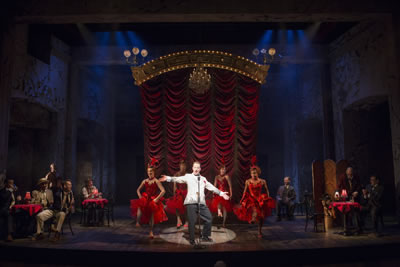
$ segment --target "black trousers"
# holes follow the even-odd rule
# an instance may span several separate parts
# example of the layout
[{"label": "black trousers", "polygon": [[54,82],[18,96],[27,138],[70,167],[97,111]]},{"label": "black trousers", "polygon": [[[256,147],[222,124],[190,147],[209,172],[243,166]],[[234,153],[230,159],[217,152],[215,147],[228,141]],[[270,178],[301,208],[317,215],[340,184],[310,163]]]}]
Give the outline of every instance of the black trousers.
[{"label": "black trousers", "polygon": [[[1,210],[0,213],[0,220],[1,220],[0,224],[3,225],[4,228],[2,228],[8,231],[5,233],[9,234],[13,233],[13,218],[9,211],[7,210]],[[8,227],[5,227],[6,226]]]},{"label": "black trousers", "polygon": [[381,218],[382,214],[382,209],[379,207],[378,207],[371,205],[370,210],[370,212],[374,229],[375,232],[379,232],[379,222]]},{"label": "black trousers", "polygon": [[202,232],[202,236],[204,237],[208,237],[211,235],[211,231],[212,217],[210,212],[207,206],[202,204],[200,204],[200,213],[198,210],[198,204],[187,204],[186,207],[187,216],[188,220],[189,236],[190,241],[195,239],[195,225],[199,214],[200,218],[204,221],[204,224]]},{"label": "black trousers", "polygon": [[294,212],[295,204],[293,201],[283,202],[282,200],[278,200],[276,206],[277,204],[276,210],[277,208],[277,216],[280,217],[281,217],[281,210],[283,206],[286,206],[287,210],[287,214],[288,218],[292,218],[294,216]]}]

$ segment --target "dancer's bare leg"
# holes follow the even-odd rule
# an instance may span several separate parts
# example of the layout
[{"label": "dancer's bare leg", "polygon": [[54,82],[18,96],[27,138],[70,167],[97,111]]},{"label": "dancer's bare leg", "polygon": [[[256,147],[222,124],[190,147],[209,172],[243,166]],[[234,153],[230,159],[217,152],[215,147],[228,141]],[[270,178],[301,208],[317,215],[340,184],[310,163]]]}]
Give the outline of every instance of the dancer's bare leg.
[{"label": "dancer's bare leg", "polygon": [[141,217],[142,214],[140,208],[138,208],[137,213],[136,227],[140,227],[140,222],[139,224]]},{"label": "dancer's bare leg", "polygon": [[153,239],[154,237],[153,229],[154,227],[154,213],[152,213],[150,221],[150,229],[149,238]]},{"label": "dancer's bare leg", "polygon": [[263,219],[260,219],[258,223],[258,238],[262,238],[262,233]]},{"label": "dancer's bare leg", "polygon": [[182,221],[178,210],[176,210],[177,222],[177,228],[179,229],[182,225]]},{"label": "dancer's bare leg", "polygon": [[225,229],[225,225],[227,214],[227,212],[225,207],[223,207],[223,226]]}]

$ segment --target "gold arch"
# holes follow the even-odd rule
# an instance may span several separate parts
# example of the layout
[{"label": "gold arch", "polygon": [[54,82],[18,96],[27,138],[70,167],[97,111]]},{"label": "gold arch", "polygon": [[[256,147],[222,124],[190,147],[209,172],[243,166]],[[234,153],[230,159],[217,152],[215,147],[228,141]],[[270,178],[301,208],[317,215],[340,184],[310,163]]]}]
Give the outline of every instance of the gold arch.
[{"label": "gold arch", "polygon": [[244,57],[233,55],[229,53],[219,51],[201,50],[195,50],[193,51],[185,51],[173,53],[148,62],[140,66],[132,66],[131,68],[133,77],[136,85],[140,85],[145,82],[157,76],[167,72],[185,68],[202,67],[206,67],[224,69],[232,71],[248,77],[261,84],[264,83],[269,69],[270,65],[261,65]]}]

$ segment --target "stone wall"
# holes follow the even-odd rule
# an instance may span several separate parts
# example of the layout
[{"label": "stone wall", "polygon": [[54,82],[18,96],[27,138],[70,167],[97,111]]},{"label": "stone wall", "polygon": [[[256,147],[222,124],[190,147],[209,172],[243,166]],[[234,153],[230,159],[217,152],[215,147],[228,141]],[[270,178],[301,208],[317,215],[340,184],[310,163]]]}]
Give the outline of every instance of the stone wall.
[{"label": "stone wall", "polygon": [[[400,133],[398,125],[400,121],[398,114],[400,102],[398,98],[398,75],[396,61],[394,56],[395,52],[392,24],[391,20],[379,20],[375,21],[369,21],[361,23],[345,34],[333,43],[330,47],[330,54],[332,85],[332,96],[334,116],[335,152],[338,159],[342,159],[352,154],[356,148],[353,146],[346,145],[346,127],[348,132],[360,120],[355,120],[349,121],[344,111],[361,110],[370,110],[385,101],[388,101],[389,105],[392,147],[393,153],[394,181],[400,181],[400,171],[398,166],[400,165],[400,150],[399,141]],[[353,159],[353,164],[358,160]],[[374,140],[376,143],[380,140]],[[363,166],[357,166],[359,169]],[[354,127],[353,131],[357,131]],[[360,141],[359,137],[356,140]]]},{"label": "stone wall", "polygon": [[[11,94],[10,121],[10,140],[8,162],[9,169],[8,175],[13,176],[24,187],[33,187],[36,180],[48,173],[50,162],[55,162],[59,173],[63,176],[64,168],[64,147],[65,117],[66,111],[65,100],[68,82],[69,60],[69,47],[53,37],[51,43],[50,64],[46,64],[27,53],[28,39],[28,27],[24,25],[17,25],[16,50],[13,81]],[[26,151],[32,151],[29,157]]]}]

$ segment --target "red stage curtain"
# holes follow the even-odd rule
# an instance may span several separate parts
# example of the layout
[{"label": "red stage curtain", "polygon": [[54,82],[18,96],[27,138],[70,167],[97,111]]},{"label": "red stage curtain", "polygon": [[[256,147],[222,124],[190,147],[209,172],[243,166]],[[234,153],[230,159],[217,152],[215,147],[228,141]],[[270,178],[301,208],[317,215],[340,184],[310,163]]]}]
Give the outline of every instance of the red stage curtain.
[{"label": "red stage curtain", "polygon": [[213,82],[209,91],[202,95],[198,95],[188,88],[188,77],[192,69],[182,69],[158,76],[141,85],[141,93],[143,108],[144,145],[145,163],[152,157],[157,158],[160,162],[158,174],[162,173],[172,175],[179,169],[179,160],[185,156],[190,173],[192,161],[199,160],[202,165],[202,174],[212,183],[217,172],[224,157],[228,173],[232,178],[234,189],[234,200],[240,198],[243,191],[244,181],[249,178],[250,157],[256,153],[256,136],[259,90],[259,84],[251,79],[233,72],[219,69],[209,69]]}]

